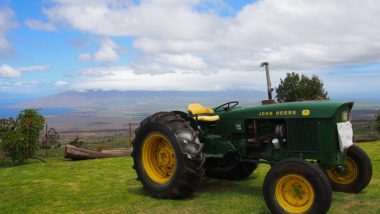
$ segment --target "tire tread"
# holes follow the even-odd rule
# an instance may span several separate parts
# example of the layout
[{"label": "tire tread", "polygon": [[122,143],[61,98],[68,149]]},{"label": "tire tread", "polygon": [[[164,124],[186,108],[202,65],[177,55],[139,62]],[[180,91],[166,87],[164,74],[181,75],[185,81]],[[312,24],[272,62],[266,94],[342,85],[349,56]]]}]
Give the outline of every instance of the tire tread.
[{"label": "tire tread", "polygon": [[[140,124],[139,128],[137,128],[135,132],[136,136],[131,145],[135,148],[141,147],[144,137],[150,133],[146,133],[150,126],[157,125],[165,127],[175,139],[181,149],[180,159],[181,157],[183,161],[183,166],[179,166],[178,171],[178,176],[171,183],[171,188],[164,191],[160,191],[153,187],[147,184],[147,182],[142,181],[145,191],[150,195],[157,198],[168,199],[187,198],[192,194],[200,183],[204,173],[203,167],[204,159],[203,150],[202,152],[203,145],[199,141],[197,132],[187,125],[187,122],[178,115],[173,112],[158,112],[144,119]],[[138,176],[138,180],[142,180],[140,169],[142,168],[139,161],[139,154],[134,150],[132,155],[134,162],[133,168],[136,172]],[[190,133],[191,137],[186,139],[178,138],[176,133],[186,133]],[[192,148],[184,151],[185,145],[186,143],[186,148]]]},{"label": "tire tread", "polygon": [[315,198],[318,203],[313,205],[310,210],[308,210],[307,214],[313,214],[326,213],[330,207],[332,198],[332,192],[331,187],[329,181],[323,171],[319,167],[308,162],[300,159],[290,158],[279,162],[274,165],[267,174],[264,180],[263,187],[263,193],[265,201],[268,207],[272,213],[278,213],[282,214],[287,213],[276,204],[274,194],[274,187],[277,180],[280,177],[281,173],[289,173],[289,174],[302,172],[307,173],[314,181],[318,185],[316,190],[314,189],[316,195]]}]

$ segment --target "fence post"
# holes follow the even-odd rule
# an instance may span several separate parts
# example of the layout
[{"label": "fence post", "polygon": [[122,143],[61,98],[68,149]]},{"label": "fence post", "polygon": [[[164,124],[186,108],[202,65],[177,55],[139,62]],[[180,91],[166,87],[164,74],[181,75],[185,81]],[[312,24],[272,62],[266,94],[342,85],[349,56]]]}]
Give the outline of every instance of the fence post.
[{"label": "fence post", "polygon": [[132,141],[132,124],[130,120],[129,122],[129,142],[131,145]]},{"label": "fence post", "polygon": [[48,126],[47,121],[46,119],[45,130],[45,158],[47,158],[47,152],[48,138],[48,132],[47,134],[48,130]]}]

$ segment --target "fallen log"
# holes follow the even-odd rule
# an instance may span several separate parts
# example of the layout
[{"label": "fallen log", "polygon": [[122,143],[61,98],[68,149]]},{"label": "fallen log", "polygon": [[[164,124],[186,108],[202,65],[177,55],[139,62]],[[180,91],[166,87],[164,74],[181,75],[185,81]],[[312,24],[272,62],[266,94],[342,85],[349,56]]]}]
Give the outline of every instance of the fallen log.
[{"label": "fallen log", "polygon": [[104,158],[117,157],[128,156],[132,153],[132,149],[128,148],[123,148],[104,150],[100,150],[100,151],[93,149],[87,148],[77,147],[73,145],[66,145],[65,151],[64,158],[69,158],[72,160],[78,160],[95,159]]},{"label": "fallen log", "polygon": [[355,137],[354,135],[353,142],[359,143],[363,142],[367,142],[376,141],[379,139],[375,136],[371,136],[359,137]]}]

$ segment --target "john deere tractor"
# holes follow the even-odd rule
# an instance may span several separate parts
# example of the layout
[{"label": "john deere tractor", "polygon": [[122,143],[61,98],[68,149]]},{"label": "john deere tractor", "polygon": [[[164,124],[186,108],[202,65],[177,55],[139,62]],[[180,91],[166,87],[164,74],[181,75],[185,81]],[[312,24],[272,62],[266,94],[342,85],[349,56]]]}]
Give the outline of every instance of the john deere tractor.
[{"label": "john deere tractor", "polygon": [[238,101],[232,101],[214,108],[208,108],[196,103],[188,105],[188,112],[177,111],[156,113],[143,120],[137,129],[133,145],[134,168],[146,192],[153,197],[162,198],[188,198],[196,189],[204,175],[218,179],[241,180],[251,175],[259,164],[270,164],[271,168],[265,177],[263,185],[263,196],[271,213],[325,213],[331,205],[332,190],[356,193],[364,189],[371,180],[372,168],[370,159],[362,149],[352,143],[352,130],[350,120],[350,114],[353,102],[309,101],[267,104],[255,107],[240,107]]}]

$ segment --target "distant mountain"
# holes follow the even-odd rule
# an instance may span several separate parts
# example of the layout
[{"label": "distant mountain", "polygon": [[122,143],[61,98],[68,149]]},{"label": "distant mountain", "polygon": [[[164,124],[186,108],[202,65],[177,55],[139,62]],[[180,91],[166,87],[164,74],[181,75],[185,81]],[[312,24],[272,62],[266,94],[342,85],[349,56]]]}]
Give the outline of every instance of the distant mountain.
[{"label": "distant mountain", "polygon": [[203,92],[195,91],[93,91],[81,92],[69,91],[33,100],[12,105],[9,107],[16,108],[71,108],[79,110],[99,110],[121,108],[125,109],[144,110],[160,110],[160,108],[168,109],[181,107],[185,109],[188,103],[199,102],[205,105],[213,106],[234,100],[240,101],[247,104],[258,103],[265,97],[266,93],[258,91],[221,91],[217,92],[207,91]]},{"label": "distant mountain", "polygon": [[[79,92],[69,91],[29,101],[11,105],[10,107],[17,110],[28,108],[33,108],[42,109],[42,114],[49,109],[58,111],[59,115],[52,113],[53,117],[48,117],[49,126],[55,127],[61,132],[70,133],[74,133],[86,131],[114,130],[125,129],[128,127],[128,121],[135,123],[140,121],[148,115],[158,111],[167,111],[178,110],[187,111],[187,104],[197,102],[209,107],[215,107],[230,101],[239,101],[242,106],[255,105],[259,105],[261,101],[266,96],[266,92],[252,91],[231,91],[213,92],[169,91],[97,91]],[[71,109],[69,112],[65,109]]]}]

